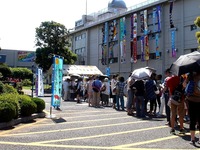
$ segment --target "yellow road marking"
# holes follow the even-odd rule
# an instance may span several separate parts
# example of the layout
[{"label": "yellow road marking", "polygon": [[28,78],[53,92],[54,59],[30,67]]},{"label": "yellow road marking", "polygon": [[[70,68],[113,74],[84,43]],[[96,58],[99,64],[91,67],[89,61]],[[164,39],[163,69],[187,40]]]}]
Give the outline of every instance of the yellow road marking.
[{"label": "yellow road marking", "polygon": [[34,143],[41,144],[45,143],[58,142],[68,141],[79,140],[94,138],[103,137],[109,136],[118,135],[124,134],[137,132],[150,130],[155,129],[165,128],[168,126],[161,126],[157,127],[145,128],[142,129],[132,130],[120,132],[117,132],[105,134],[95,135],[91,136],[79,137],[64,139],[53,140],[38,142],[32,142]]},{"label": "yellow road marking", "polygon": [[42,131],[34,132],[22,133],[10,134],[4,135],[0,135],[1,136],[5,136],[3,137],[8,136],[20,136],[25,135],[40,134],[47,133],[62,132],[66,131],[81,130],[93,128],[97,128],[108,127],[113,126],[128,125],[130,124],[143,123],[148,121],[138,121],[136,122],[127,122],[123,123],[111,124],[106,125],[92,126],[83,127],[75,128],[64,129],[54,130]]},{"label": "yellow road marking", "polygon": [[[8,142],[0,141],[0,144],[11,145],[29,146],[45,147],[49,147],[62,148],[72,148],[87,149],[97,149],[112,150],[118,150],[116,149],[122,150],[122,148],[112,147],[108,147],[92,146],[76,145],[66,145],[50,144],[43,144],[27,143],[12,142]],[[148,150],[146,149],[153,150],[173,150],[175,149],[171,149],[155,148],[123,148],[123,150]]]},{"label": "yellow road marking", "polygon": [[[70,116],[66,116],[64,117],[68,119],[71,118],[82,118],[86,117],[99,116],[104,116],[115,115],[119,115],[119,113],[118,112],[114,112],[114,113],[100,114],[96,114],[86,115],[76,116],[68,117]],[[129,117],[130,119],[130,116]]]},{"label": "yellow road marking", "polygon": [[29,127],[44,121],[45,120],[47,119],[42,119],[35,122],[36,123],[26,124],[20,124],[20,126],[18,126],[13,129],[12,129],[5,131],[0,132],[0,136],[7,134],[9,134],[11,132],[22,129],[22,128]]},{"label": "yellow road marking", "polygon": [[[167,140],[172,139],[179,137],[178,135],[172,135],[167,137],[155,139],[147,141],[140,142],[129,144],[127,144],[115,146],[112,148],[123,149],[126,147],[136,146],[141,145],[148,144],[152,143],[159,142]],[[187,133],[183,136],[187,135],[191,135],[188,133]]]},{"label": "yellow road marking", "polygon": [[[61,114],[81,114],[95,112],[105,112],[103,113],[109,112],[113,112],[113,110],[107,111],[108,110],[104,111],[95,110],[87,111],[88,110],[83,111],[79,110],[81,111],[73,110],[68,110],[64,112],[61,111],[60,113],[60,111],[55,113],[60,115]],[[50,112],[49,111],[45,111],[45,113],[49,114]],[[54,115],[54,112],[53,113]]]},{"label": "yellow road marking", "polygon": [[[180,137],[178,136],[174,136],[172,135],[168,137],[160,138],[143,142],[139,142],[135,143],[122,145],[110,147],[104,147],[92,146],[76,145],[66,145],[50,144],[45,144],[41,142],[27,143],[12,142],[8,142],[0,141],[0,144],[14,145],[31,146],[48,147],[66,148],[71,148],[88,149],[115,149],[115,150],[117,149],[122,150],[120,149],[127,150],[144,150],[146,149],[157,150],[161,149],[161,148],[127,148],[131,146],[136,146],[150,143],[162,141],[172,139]],[[175,150],[173,149],[163,149],[163,147],[162,150]],[[146,130],[150,130],[153,128],[147,128],[149,129],[144,129]],[[139,132],[139,130],[135,130],[135,132]],[[157,128],[159,127],[155,127],[152,129]],[[189,133],[185,134],[188,135],[189,135]],[[165,127],[167,126],[164,126],[161,128]],[[92,135],[91,139],[93,137]],[[68,139],[71,140],[73,140],[72,139]],[[59,139],[58,143],[60,141]],[[144,131],[143,129],[142,131]],[[74,139],[76,138],[72,138]],[[55,143],[55,140],[54,141]]]},{"label": "yellow road marking", "polygon": [[[110,120],[121,119],[130,118],[130,116],[125,116],[127,117],[121,117],[113,118],[109,118],[97,119],[93,120],[95,119],[89,120],[82,120],[78,121],[64,122],[58,124],[66,124],[77,123],[92,122],[103,121]],[[42,125],[47,125],[45,126],[53,125],[57,125],[57,124],[53,122],[51,123],[39,124]],[[87,117],[86,115],[85,117]],[[75,116],[74,118],[76,118]]]}]

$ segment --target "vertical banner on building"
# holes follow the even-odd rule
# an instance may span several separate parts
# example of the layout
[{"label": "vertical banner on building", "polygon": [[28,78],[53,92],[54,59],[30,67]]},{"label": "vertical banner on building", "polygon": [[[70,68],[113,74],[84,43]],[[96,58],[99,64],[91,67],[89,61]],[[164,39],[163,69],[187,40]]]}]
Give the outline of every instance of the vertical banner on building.
[{"label": "vertical banner on building", "polygon": [[108,22],[105,22],[104,26],[103,24],[102,33],[102,65],[106,65],[107,63],[107,49],[108,35]]},{"label": "vertical banner on building", "polygon": [[109,44],[109,63],[114,63],[114,45],[116,44],[117,36],[117,22],[118,21],[114,20],[112,21],[111,22],[109,28],[109,33],[110,31],[109,36],[110,37]]},{"label": "vertical banner on building", "polygon": [[133,19],[134,17],[132,13],[131,18],[131,32],[130,37],[131,41],[130,39],[131,42],[130,42],[131,56],[131,64],[133,61],[133,52],[134,54],[133,49],[133,39],[134,25],[134,20]]},{"label": "vertical banner on building", "polygon": [[156,8],[157,24],[158,24],[158,32],[162,31],[161,30],[161,6],[159,4]]},{"label": "vertical banner on building", "polygon": [[144,41],[145,49],[144,47],[145,53],[145,60],[148,61],[149,59],[149,48],[148,33],[148,27],[147,22],[148,24],[147,19],[147,10],[144,10]]},{"label": "vertical banner on building", "polygon": [[144,61],[144,36],[141,36],[140,43],[141,41],[141,60]]},{"label": "vertical banner on building", "polygon": [[144,32],[144,11],[141,11],[140,14],[140,26],[141,30],[140,28],[141,35],[142,34],[140,39],[141,43],[141,61],[142,61],[146,60],[144,58],[144,34],[143,36]]},{"label": "vertical banner on building", "polygon": [[35,85],[36,96],[44,96],[44,92],[43,77],[43,70],[41,68],[37,68],[36,71],[36,87]]},{"label": "vertical banner on building", "polygon": [[132,62],[136,63],[137,61],[137,15],[135,12],[131,17],[131,62]]},{"label": "vertical banner on building", "polygon": [[53,56],[52,73],[52,91],[51,104],[54,108],[55,107],[59,108],[61,103],[62,91],[62,81],[63,71],[62,73],[63,69],[63,58],[62,58],[58,56]]},{"label": "vertical banner on building", "polygon": [[172,18],[172,14],[173,10],[174,0],[170,0],[169,3],[170,1],[169,14],[170,24],[171,38],[171,43],[172,57],[176,57],[176,49],[175,45],[176,33],[176,29],[173,22]]},{"label": "vertical banner on building", "polygon": [[121,18],[120,19],[120,46],[121,60],[120,58],[121,61],[119,62],[124,63],[125,63],[126,59],[126,22],[125,17]]},{"label": "vertical banner on building", "polygon": [[175,42],[176,33],[176,29],[171,29],[171,45],[172,53],[172,57],[176,57],[176,53]]},{"label": "vertical banner on building", "polygon": [[160,15],[161,13],[160,6],[156,6],[158,7],[153,8],[153,23],[155,35],[155,43],[156,51],[155,49],[156,58],[158,59],[160,58],[159,45],[159,34],[161,30],[161,19],[160,21],[161,17]]}]

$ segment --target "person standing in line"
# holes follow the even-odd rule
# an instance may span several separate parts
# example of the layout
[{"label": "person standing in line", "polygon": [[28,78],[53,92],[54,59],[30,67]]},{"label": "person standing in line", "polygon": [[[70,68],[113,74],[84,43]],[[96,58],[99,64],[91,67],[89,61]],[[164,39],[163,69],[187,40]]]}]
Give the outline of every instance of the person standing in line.
[{"label": "person standing in line", "polygon": [[[184,122],[184,116],[185,112],[184,107],[184,96],[182,82],[182,78],[178,76],[173,75],[173,76],[170,77],[167,81],[166,86],[168,87],[169,91],[169,95],[170,97],[168,105],[170,106],[170,114],[171,114],[170,118],[171,128],[170,132],[171,134],[175,134],[175,124],[177,117],[177,112],[178,112],[180,127],[180,134],[184,134],[185,132],[183,124]],[[180,89],[182,90],[181,96],[180,97],[181,101],[179,105],[173,104],[171,100],[173,97],[175,89],[180,85]]]},{"label": "person standing in line", "polygon": [[[117,89],[118,92],[116,94],[116,98],[117,110],[120,110],[120,106],[121,106],[122,111],[126,110],[124,108],[124,85],[125,87],[124,77],[119,77],[119,81],[116,83],[116,87],[118,90]],[[120,104],[119,103],[120,100]]]},{"label": "person standing in line", "polygon": [[102,96],[102,105],[104,106],[108,106],[109,101],[110,89],[110,84],[108,78],[105,78],[103,83],[102,86],[101,90]]},{"label": "person standing in line", "polygon": [[83,98],[83,87],[84,89],[83,85],[84,87],[83,82],[83,78],[79,78],[77,84],[76,95],[77,103],[81,103],[81,99]]},{"label": "person standing in line", "polygon": [[93,76],[90,76],[89,79],[88,83],[87,81],[87,85],[88,99],[88,106],[94,106],[93,95],[92,82],[93,84]]},{"label": "person standing in line", "polygon": [[102,82],[99,80],[99,76],[96,76],[96,77],[92,84],[93,91],[93,95],[94,105],[96,107],[100,107],[100,90],[102,86]]},{"label": "person standing in line", "polygon": [[146,81],[145,85],[145,89],[146,93],[144,94],[146,94],[145,105],[146,111],[147,109],[147,105],[149,100],[150,102],[150,108],[149,115],[154,115],[156,114],[155,110],[156,104],[156,95],[155,91],[156,83],[154,79],[155,79],[155,75],[157,74],[153,73],[152,73],[151,77]]},{"label": "person standing in line", "polygon": [[75,81],[75,77],[74,79],[72,76],[71,81],[69,84],[70,92],[70,100],[74,101],[76,96],[76,85],[77,85]]},{"label": "person standing in line", "polygon": [[65,101],[69,100],[70,92],[69,91],[69,87],[70,79],[69,78],[65,79],[65,81],[63,83],[64,99],[63,97],[64,101]]},{"label": "person standing in line", "polygon": [[[156,94],[156,99],[157,103],[156,104],[156,108],[154,109],[157,109],[157,104],[159,109],[158,113],[160,111],[161,103],[161,99],[162,91],[161,93],[162,85],[161,87],[162,81],[161,82],[162,78],[162,75],[160,74],[158,75],[156,75],[155,79],[157,88],[159,92],[160,93]],[[156,113],[156,110],[155,111]]]},{"label": "person standing in line", "polygon": [[[195,132],[196,128],[194,127],[198,124],[199,127],[200,123],[200,72],[196,72],[198,73],[194,73],[190,79],[191,83],[193,80],[194,85],[192,89],[193,89],[192,92],[193,90],[192,94],[187,95],[186,100],[188,103],[188,108],[190,120],[190,135],[192,144],[195,145]],[[199,129],[199,139],[198,144],[200,144],[200,126]],[[190,84],[189,82],[188,84]]]},{"label": "person standing in line", "polygon": [[144,100],[145,90],[144,81],[142,80],[138,80],[131,86],[136,88],[135,97],[136,95],[136,116],[139,117],[143,118],[147,117],[145,115],[145,98]]},{"label": "person standing in line", "polygon": [[127,93],[128,91],[127,100],[127,106],[126,104],[127,111],[127,115],[133,115],[132,105],[133,106],[134,105],[133,101],[134,97],[134,91],[133,93],[134,90],[130,87],[134,84],[135,80],[131,77],[131,73],[129,77],[127,80]]},{"label": "person standing in line", "polygon": [[113,107],[115,110],[116,106],[116,94],[113,90],[117,82],[117,79],[118,75],[113,75],[113,77],[111,81],[111,90],[113,98]]},{"label": "person standing in line", "polygon": [[162,93],[163,91],[164,96],[163,94],[165,102],[165,109],[167,121],[165,124],[166,125],[171,126],[170,119],[170,107],[168,106],[169,96],[169,90],[167,86],[166,85],[167,81],[171,76],[170,69],[169,68],[165,70],[165,77],[164,81],[163,86],[164,87]]}]

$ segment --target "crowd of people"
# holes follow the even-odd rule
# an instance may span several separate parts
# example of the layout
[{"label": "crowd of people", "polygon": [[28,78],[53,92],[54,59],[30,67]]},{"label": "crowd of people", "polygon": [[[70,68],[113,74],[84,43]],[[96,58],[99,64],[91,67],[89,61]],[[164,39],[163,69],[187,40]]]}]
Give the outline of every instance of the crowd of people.
[{"label": "crowd of people", "polygon": [[[185,134],[184,121],[189,122],[189,126],[190,130],[192,144],[195,144],[195,131],[198,127],[199,131],[200,119],[200,74],[199,72],[184,74],[186,75],[177,76],[170,73],[170,69],[165,70],[165,77],[163,78],[161,74],[157,74],[153,72],[149,78],[144,80],[139,80],[134,79],[131,75],[126,79],[122,76],[117,75],[113,75],[111,79],[107,78],[100,79],[99,76],[90,76],[87,78],[75,78],[67,79],[63,84],[64,94],[63,99],[67,101],[68,100],[76,100],[78,104],[83,100],[87,101],[89,106],[95,107],[99,107],[111,105],[114,109],[124,111],[126,107],[127,115],[134,115],[139,118],[154,117],[166,117],[166,124],[171,128],[170,131],[171,134],[176,134],[177,132],[180,134]],[[126,104],[124,99],[125,95],[127,99]],[[200,132],[199,134],[199,140],[200,138]],[[179,132],[177,130],[178,128]],[[200,145],[200,139],[199,142]]]}]

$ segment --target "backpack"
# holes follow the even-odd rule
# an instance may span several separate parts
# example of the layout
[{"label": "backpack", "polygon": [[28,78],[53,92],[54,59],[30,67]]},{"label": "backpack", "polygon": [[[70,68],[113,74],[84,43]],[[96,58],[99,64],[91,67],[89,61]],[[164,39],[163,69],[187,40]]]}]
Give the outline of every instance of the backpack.
[{"label": "backpack", "polygon": [[106,85],[104,83],[103,86],[101,88],[101,92],[107,91],[106,90]]},{"label": "backpack", "polygon": [[93,91],[97,93],[98,93],[100,89],[99,90],[97,86],[96,88],[95,81],[92,82],[94,82],[92,86]]},{"label": "backpack", "polygon": [[185,90],[185,94],[188,96],[193,95],[194,91],[195,82],[191,80],[191,82],[190,80],[186,86]]},{"label": "backpack", "polygon": [[171,103],[173,103],[175,105],[179,105],[181,103],[181,99],[182,95],[184,92],[182,82],[180,82],[173,92],[171,98]]}]

